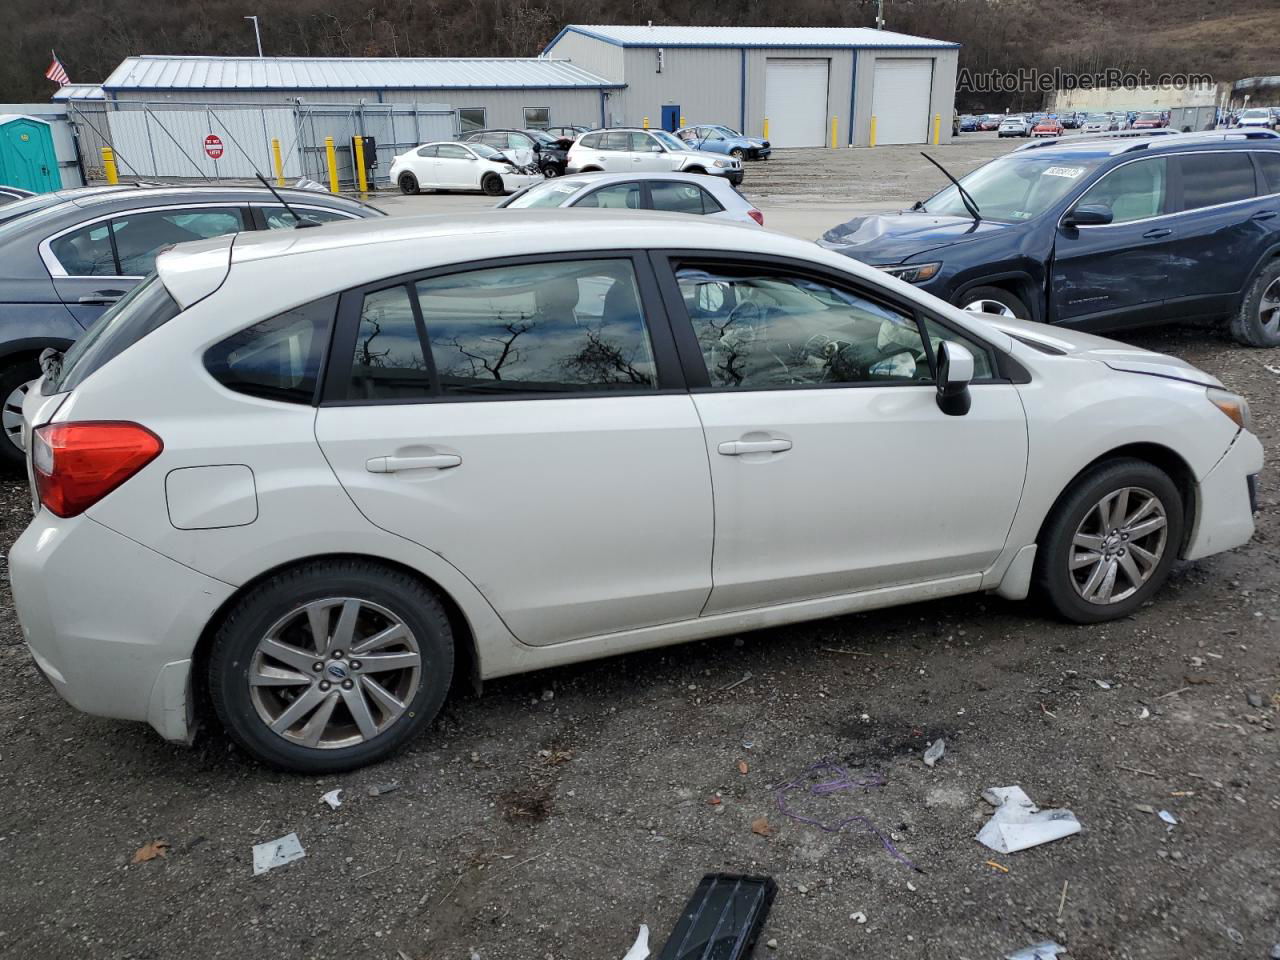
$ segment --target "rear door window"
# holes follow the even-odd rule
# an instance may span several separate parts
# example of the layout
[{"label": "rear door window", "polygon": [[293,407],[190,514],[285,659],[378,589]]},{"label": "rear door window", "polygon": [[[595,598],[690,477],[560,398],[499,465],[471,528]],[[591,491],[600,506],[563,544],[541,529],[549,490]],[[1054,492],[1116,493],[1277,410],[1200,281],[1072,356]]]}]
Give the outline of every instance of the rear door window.
[{"label": "rear door window", "polygon": [[641,185],[636,182],[627,182],[603,187],[587,195],[572,205],[578,207],[618,209],[639,209],[643,208]]},{"label": "rear door window", "polygon": [[1254,154],[1262,170],[1265,192],[1269,194],[1280,193],[1280,151],[1260,151]]},{"label": "rear door window", "polygon": [[1250,199],[1256,195],[1255,171],[1248,153],[1242,151],[1184,154],[1179,159],[1182,177],[1183,210],[1191,210]]},{"label": "rear door window", "polygon": [[717,201],[698,185],[689,183],[669,181],[653,181],[649,184],[653,209],[663,211],[702,215],[719,212],[724,209]]},{"label": "rear door window", "polygon": [[111,240],[109,220],[85,226],[52,240],[49,245],[50,251],[68,276],[120,276]]},{"label": "rear door window", "polygon": [[144,276],[153,270],[156,257],[160,252],[176,244],[238,232],[244,229],[242,213],[238,208],[208,208],[152,211],[115,217],[111,222],[113,237],[121,276]]},{"label": "rear door window", "polygon": [[625,152],[630,149],[630,135],[625,132],[611,132],[602,135],[601,144],[600,149],[610,151]]}]

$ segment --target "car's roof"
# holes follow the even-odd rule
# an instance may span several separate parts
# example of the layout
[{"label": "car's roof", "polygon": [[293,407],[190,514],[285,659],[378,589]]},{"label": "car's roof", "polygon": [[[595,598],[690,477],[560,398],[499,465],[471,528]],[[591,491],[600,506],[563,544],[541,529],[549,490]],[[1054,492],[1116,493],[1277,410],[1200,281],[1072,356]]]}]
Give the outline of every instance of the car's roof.
[{"label": "car's roof", "polygon": [[[222,200],[246,202],[253,201],[272,201],[276,196],[266,187],[242,186],[186,185],[182,186],[154,186],[136,190],[89,193],[75,198],[73,202],[82,207],[94,207],[110,205],[132,206],[140,202],[147,204],[188,200],[203,202]],[[286,200],[301,203],[320,201],[345,206],[365,206],[357,201],[323,191],[284,187],[275,191]]]},{"label": "car's roof", "polygon": [[557,184],[581,182],[585,185],[596,186],[614,183],[645,181],[665,181],[692,182],[705,187],[721,188],[736,193],[732,185],[723,177],[685,172],[654,171],[609,173],[592,171],[565,175],[556,179],[539,181],[527,189],[551,189]]}]

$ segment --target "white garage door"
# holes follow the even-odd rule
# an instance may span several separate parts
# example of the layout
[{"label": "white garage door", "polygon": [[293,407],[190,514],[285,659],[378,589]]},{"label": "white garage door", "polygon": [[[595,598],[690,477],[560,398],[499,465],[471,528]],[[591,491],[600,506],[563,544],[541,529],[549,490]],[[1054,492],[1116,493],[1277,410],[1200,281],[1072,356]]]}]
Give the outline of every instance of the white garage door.
[{"label": "white garage door", "polygon": [[821,146],[825,144],[826,107],[828,95],[828,59],[766,59],[765,115],[769,120],[769,140],[774,147],[798,147]]},{"label": "white garage door", "polygon": [[877,122],[876,144],[897,144],[929,142],[931,121],[930,108],[933,67],[932,59],[876,59],[873,92],[873,113]]}]

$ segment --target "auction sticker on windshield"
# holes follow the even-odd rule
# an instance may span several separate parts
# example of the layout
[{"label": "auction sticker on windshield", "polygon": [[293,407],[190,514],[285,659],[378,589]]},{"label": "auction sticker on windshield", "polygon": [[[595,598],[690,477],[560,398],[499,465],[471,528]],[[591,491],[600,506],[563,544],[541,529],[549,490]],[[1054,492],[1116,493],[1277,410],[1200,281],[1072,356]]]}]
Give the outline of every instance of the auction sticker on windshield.
[{"label": "auction sticker on windshield", "polygon": [[1050,176],[1064,177],[1071,179],[1075,179],[1081,176],[1085,172],[1085,168],[1081,167],[1074,167],[1055,166],[1046,168],[1043,175]]}]

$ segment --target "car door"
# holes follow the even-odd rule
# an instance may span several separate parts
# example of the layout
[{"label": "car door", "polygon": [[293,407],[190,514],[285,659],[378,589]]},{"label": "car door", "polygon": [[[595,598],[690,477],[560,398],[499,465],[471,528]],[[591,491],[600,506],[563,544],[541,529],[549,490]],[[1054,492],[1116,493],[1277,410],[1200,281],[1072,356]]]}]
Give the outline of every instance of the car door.
[{"label": "car door", "polygon": [[[1170,160],[1166,156],[1129,161],[1106,172],[1085,191],[1071,209],[1092,204],[1109,209],[1113,219],[1108,225],[1074,226],[1059,223],[1055,235],[1051,276],[1050,302],[1052,321],[1097,330],[1162,319],[1162,307],[1174,262],[1178,223],[1170,204]],[[1075,175],[1082,169],[1066,163],[1047,172],[1062,176]]]},{"label": "car door", "polygon": [[[990,349],[930,318],[928,347],[912,310],[844,277],[788,261],[692,254],[657,260],[674,328],[705,435],[715,500],[714,588],[703,614],[714,614],[905,584],[960,578],[970,588],[1004,548],[1025,478],[1027,450],[1025,415],[1014,385],[997,379]],[[936,342],[960,340],[974,352],[977,366],[971,409],[965,416],[948,416],[939,409],[931,370]]]},{"label": "car door", "polygon": [[343,486],[371,523],[442,554],[479,588],[522,643],[544,645],[697,617],[710,592],[712,536],[711,490],[701,426],[691,398],[681,385],[670,333],[645,259],[615,251],[456,266],[345,293],[316,436]]},{"label": "car door", "polygon": [[40,243],[41,253],[60,298],[82,326],[87,326],[154,268],[155,257],[163,250],[181,243],[245,230],[246,211],[234,206],[188,206],[122,212],[62,231]]},{"label": "car door", "polygon": [[478,188],[479,184],[478,166],[479,162],[468,148],[461,144],[441,144],[437,146],[435,165],[437,183],[443,188]]},{"label": "car door", "polygon": [[624,209],[636,210],[645,208],[644,195],[642,184],[636,180],[626,182],[610,184],[590,192],[573,202],[570,206],[587,208]]},{"label": "car door", "polygon": [[1178,166],[1175,184],[1177,196],[1176,239],[1173,251],[1177,268],[1172,270],[1166,297],[1168,316],[1186,318],[1224,314],[1232,310],[1259,260],[1275,242],[1280,225],[1280,204],[1275,196],[1263,196],[1268,191],[1259,189],[1258,175],[1249,150],[1217,150],[1180,154],[1171,159]]},{"label": "car door", "polygon": [[630,140],[629,144],[633,169],[644,171],[665,171],[670,172],[672,165],[668,154],[663,146],[650,134],[643,132],[633,132],[629,134]]},{"label": "car door", "polygon": [[420,187],[430,188],[439,184],[440,172],[438,168],[438,144],[428,144],[415,150],[408,166],[418,181]]},{"label": "car door", "polygon": [[631,135],[624,131],[609,131],[601,134],[600,143],[596,157],[599,166],[607,172],[620,173],[631,173],[635,167],[630,147]]}]

